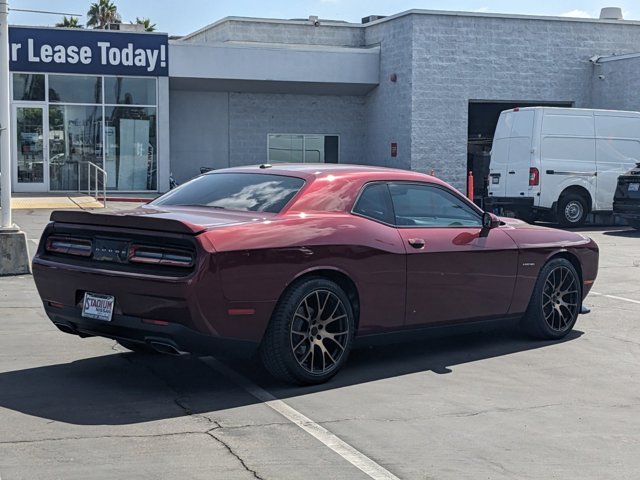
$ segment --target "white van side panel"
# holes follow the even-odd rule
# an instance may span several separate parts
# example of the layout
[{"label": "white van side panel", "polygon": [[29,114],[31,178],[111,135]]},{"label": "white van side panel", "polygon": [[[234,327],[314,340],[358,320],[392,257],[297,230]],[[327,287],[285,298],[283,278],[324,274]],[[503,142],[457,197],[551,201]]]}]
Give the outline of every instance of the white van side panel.
[{"label": "white van side panel", "polygon": [[575,185],[584,187],[594,200],[596,189],[596,174],[595,133],[593,112],[588,110],[560,109],[544,109],[540,141],[540,207],[550,208],[557,202],[561,194],[567,187]]},{"label": "white van side panel", "polygon": [[596,145],[596,158],[598,174],[597,179],[597,189],[594,208],[598,210],[612,210],[615,191],[618,177],[633,167],[635,163],[640,162],[640,116],[636,115],[632,116],[614,115],[605,113],[595,113]]}]

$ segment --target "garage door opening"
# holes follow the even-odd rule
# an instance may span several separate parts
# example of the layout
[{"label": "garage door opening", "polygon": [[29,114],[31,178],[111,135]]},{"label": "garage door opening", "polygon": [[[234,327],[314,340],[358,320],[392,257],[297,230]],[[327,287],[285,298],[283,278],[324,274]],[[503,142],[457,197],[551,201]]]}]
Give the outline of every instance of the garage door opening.
[{"label": "garage door opening", "polygon": [[487,194],[490,156],[495,129],[501,112],[518,107],[541,106],[564,107],[572,107],[574,102],[540,102],[471,100],[468,106],[468,137],[467,160],[467,171],[473,172],[474,184],[474,200],[481,208],[483,199]]}]

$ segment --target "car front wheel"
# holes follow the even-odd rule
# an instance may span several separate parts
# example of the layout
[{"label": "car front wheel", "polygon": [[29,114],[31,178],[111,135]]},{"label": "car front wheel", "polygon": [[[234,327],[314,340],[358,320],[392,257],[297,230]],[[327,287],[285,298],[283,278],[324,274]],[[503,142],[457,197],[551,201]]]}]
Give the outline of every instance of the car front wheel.
[{"label": "car front wheel", "polygon": [[352,306],[345,292],[336,283],[324,278],[312,278],[294,285],[286,291],[275,310],[260,347],[260,357],[265,367],[274,377],[287,383],[308,384],[318,384],[329,380],[345,363],[349,354],[354,334],[354,316]]},{"label": "car front wheel", "polygon": [[551,260],[542,268],[533,291],[527,311],[521,322],[521,326],[525,332],[534,337],[542,339],[558,339],[567,335],[573,327],[580,311],[582,294],[580,279],[573,265],[566,258],[557,258]]}]

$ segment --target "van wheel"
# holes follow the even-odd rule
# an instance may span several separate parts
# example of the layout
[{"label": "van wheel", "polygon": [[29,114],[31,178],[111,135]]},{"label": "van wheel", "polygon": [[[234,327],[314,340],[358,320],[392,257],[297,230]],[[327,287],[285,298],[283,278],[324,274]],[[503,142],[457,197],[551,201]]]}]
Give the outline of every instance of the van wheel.
[{"label": "van wheel", "polygon": [[558,204],[557,217],[559,224],[565,227],[576,227],[581,226],[584,222],[588,213],[588,206],[583,196],[573,193],[569,193],[562,196]]}]

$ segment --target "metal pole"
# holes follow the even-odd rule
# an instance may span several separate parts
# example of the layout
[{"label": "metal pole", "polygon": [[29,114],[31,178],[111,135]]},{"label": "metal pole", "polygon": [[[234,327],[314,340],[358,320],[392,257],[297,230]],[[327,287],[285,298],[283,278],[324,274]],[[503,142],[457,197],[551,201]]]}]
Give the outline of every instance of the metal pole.
[{"label": "metal pole", "polygon": [[11,136],[10,121],[9,78],[9,50],[8,27],[8,11],[9,9],[7,0],[0,0],[0,165],[1,175],[0,179],[1,191],[1,212],[0,229],[8,229],[13,227],[11,211],[12,173],[10,141]]}]

